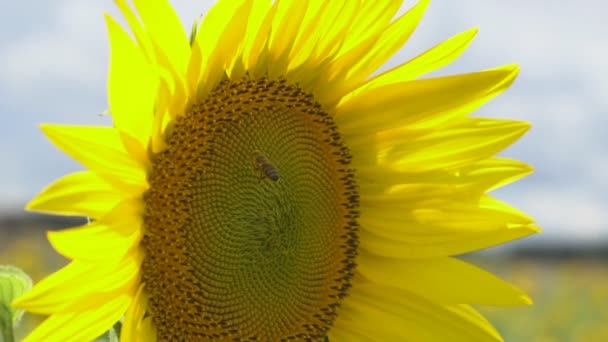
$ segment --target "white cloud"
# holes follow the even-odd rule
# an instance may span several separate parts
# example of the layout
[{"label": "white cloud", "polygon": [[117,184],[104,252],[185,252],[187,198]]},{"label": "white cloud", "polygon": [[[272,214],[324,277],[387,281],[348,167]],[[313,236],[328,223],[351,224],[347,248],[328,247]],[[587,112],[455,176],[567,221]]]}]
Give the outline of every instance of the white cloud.
[{"label": "white cloud", "polygon": [[574,190],[562,190],[551,187],[547,188],[531,187],[519,194],[518,206],[526,208],[527,213],[533,216],[545,230],[544,234],[552,238],[565,238],[577,240],[590,240],[602,236],[606,236],[606,231],[608,220],[605,198],[596,197],[584,191]]},{"label": "white cloud", "polygon": [[31,36],[10,46],[0,62],[4,77],[3,82],[8,83],[5,87],[17,93],[27,93],[35,91],[38,86],[66,82],[86,86],[99,80],[98,73],[90,68],[89,56],[90,52],[80,48],[71,41],[61,40],[59,36],[46,35]]},{"label": "white cloud", "polygon": [[104,64],[106,59],[104,48],[105,42],[104,37],[101,31],[103,22],[101,7],[92,2],[84,2],[64,1],[57,4],[48,15],[51,20],[44,29],[32,31],[20,38],[8,42],[1,47],[0,54],[0,69],[2,88],[14,94],[30,94],[38,92],[43,88],[49,89],[54,84],[68,84],[82,87],[93,88],[100,82],[104,82],[105,71],[97,67]]}]

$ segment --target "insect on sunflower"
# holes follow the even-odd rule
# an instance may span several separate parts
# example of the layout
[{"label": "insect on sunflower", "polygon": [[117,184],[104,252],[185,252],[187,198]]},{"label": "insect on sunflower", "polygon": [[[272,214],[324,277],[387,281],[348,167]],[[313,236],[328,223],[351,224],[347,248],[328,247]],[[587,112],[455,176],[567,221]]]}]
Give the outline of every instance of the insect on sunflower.
[{"label": "insect on sunflower", "polygon": [[489,191],[531,173],[531,167],[518,161],[493,156],[526,132],[528,123],[467,116],[488,100],[505,90],[519,73],[515,64],[461,75],[427,78],[420,77],[453,61],[473,39],[477,29],[466,30],[397,67],[372,77],[373,73],[405,43],[415,29],[429,1],[421,0],[402,15],[396,15],[402,1],[377,0],[347,1],[219,1],[193,29],[190,40],[167,0],[115,0],[132,34],[106,15],[111,48],[108,95],[113,127],[42,125],[42,130],[54,144],[88,168],[56,180],[27,205],[30,210],[92,218],[87,225],[47,234],[55,250],[73,260],[13,304],[18,307],[51,316],[27,337],[29,341],[93,340],[124,316],[122,341],[184,340],[277,341],[297,340],[364,341],[434,340],[449,341],[501,340],[499,334],[470,304],[493,305],[530,304],[528,297],[501,279],[453,257],[538,232],[531,218],[488,195]]}]

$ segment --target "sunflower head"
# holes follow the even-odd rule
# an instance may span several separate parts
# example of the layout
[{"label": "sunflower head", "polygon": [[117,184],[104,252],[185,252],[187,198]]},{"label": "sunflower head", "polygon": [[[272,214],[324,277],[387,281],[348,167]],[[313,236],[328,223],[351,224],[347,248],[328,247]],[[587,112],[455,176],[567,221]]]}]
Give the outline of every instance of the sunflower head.
[{"label": "sunflower head", "polygon": [[61,149],[79,161],[88,169],[68,175],[51,184],[27,206],[31,210],[91,217],[87,225],[49,234],[50,243],[72,263],[45,279],[13,305],[51,316],[29,336],[29,340],[91,340],[124,316],[122,340],[338,341],[375,340],[500,340],[498,333],[469,304],[511,305],[531,303],[525,295],[502,280],[453,257],[537,232],[531,218],[488,195],[489,191],[526,175],[532,168],[515,160],[492,157],[527,131],[526,122],[477,118],[466,116],[512,83],[519,69],[512,65],[455,76],[419,78],[453,61],[470,43],[477,29],[465,31],[391,70],[373,76],[374,71],[402,46],[414,30],[429,2],[422,0],[399,16],[400,1],[220,1],[194,26],[189,38],[167,0],[115,0],[133,34],[127,33],[113,18],[106,16],[111,48],[108,95],[114,127],[43,125],[43,132]]},{"label": "sunflower head", "polygon": [[[341,300],[347,293],[355,267],[358,199],[353,170],[349,169],[350,153],[342,142],[332,119],[312,97],[284,80],[252,79],[246,77],[239,80],[225,80],[218,85],[206,100],[193,105],[187,114],[175,120],[163,151],[155,154],[148,179],[150,186],[143,196],[146,206],[144,221],[146,232],[141,243],[146,255],[142,267],[142,281],[150,298],[149,310],[153,312],[161,336],[168,338],[187,331],[200,338],[230,337],[240,324],[237,335],[251,339],[272,340],[280,336],[288,339],[324,337],[329,328]],[[183,310],[191,314],[190,320],[181,325]]]}]

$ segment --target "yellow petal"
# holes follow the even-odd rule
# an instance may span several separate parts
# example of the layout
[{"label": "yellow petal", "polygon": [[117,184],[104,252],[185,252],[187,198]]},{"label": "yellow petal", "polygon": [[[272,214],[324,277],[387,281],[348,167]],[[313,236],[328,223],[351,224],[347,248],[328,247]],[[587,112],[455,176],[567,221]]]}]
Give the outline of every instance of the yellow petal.
[{"label": "yellow petal", "polygon": [[[94,269],[93,265],[76,261],[73,261],[58,271],[48,276],[41,281],[35,284],[34,288],[29,292],[13,301],[12,305],[16,307],[25,308],[36,304],[37,299],[46,293],[54,289],[60,289],[64,284],[77,283],[81,284],[78,279]],[[51,310],[50,314],[58,310]],[[85,288],[82,285],[81,288]]]},{"label": "yellow petal", "polygon": [[95,219],[100,217],[106,213],[123,199],[125,195],[93,173],[89,171],[83,171],[66,175],[49,185],[33,199],[29,202],[26,208],[30,210],[60,215],[86,216]]},{"label": "yellow petal", "polygon": [[427,8],[430,0],[420,0],[405,13],[392,22],[388,26],[382,33],[374,47],[369,51],[365,55],[357,64],[348,68],[348,82],[355,80],[359,82],[367,77],[382,65],[396,52],[404,45],[416,28]]},{"label": "yellow petal", "polygon": [[139,328],[139,334],[138,332],[139,341],[146,342],[153,342],[157,341],[156,329],[153,324],[152,318],[148,316],[143,319],[141,324]]},{"label": "yellow petal", "polygon": [[474,182],[486,188],[487,192],[493,190],[522,178],[533,172],[533,167],[525,163],[515,160],[507,158],[491,158],[480,162],[462,170],[462,171],[459,175],[465,174],[467,179],[471,182]]},{"label": "yellow petal", "polygon": [[447,231],[460,232],[486,232],[510,225],[532,224],[533,219],[524,213],[490,196],[471,191],[462,185],[457,186],[427,185],[412,184],[395,187],[394,191],[373,195],[361,194],[361,216],[360,221],[373,230],[392,232],[414,233],[424,228],[428,233]]},{"label": "yellow petal", "polygon": [[352,21],[351,29],[340,49],[342,54],[357,45],[371,37],[376,36],[384,31],[391,20],[395,15],[401,6],[403,2],[402,0],[364,0],[359,11],[357,12],[355,17]]},{"label": "yellow petal", "polygon": [[328,5],[324,13],[324,17],[319,17],[317,25],[324,25],[323,29],[318,29],[321,33],[315,42],[315,45],[310,57],[312,59],[332,59],[339,53],[340,49],[345,44],[345,40],[352,32],[351,30],[355,24],[354,19],[360,13],[362,6],[362,1],[355,1],[347,0],[340,6],[336,6]]},{"label": "yellow petal", "polygon": [[400,289],[372,284],[358,282],[351,290],[348,297],[343,301],[342,306],[334,323],[334,327],[341,331],[349,331],[365,337],[369,340],[388,341],[497,341],[502,340],[493,327],[484,320],[470,314],[470,310],[455,306],[446,306],[437,304]]},{"label": "yellow petal", "polygon": [[142,225],[143,205],[137,200],[127,200],[99,219],[83,226],[59,231],[51,231],[47,234],[50,242],[57,252],[70,259],[77,259],[82,261],[99,262],[105,262],[122,259],[130,250],[137,245],[142,235]]},{"label": "yellow petal", "polygon": [[352,329],[343,327],[344,326],[334,324],[327,334],[329,341],[344,342],[360,342],[373,341],[370,338],[360,334]]},{"label": "yellow petal", "polygon": [[[358,51],[358,56],[352,54],[347,58],[338,58],[332,66],[329,72],[332,81],[317,85],[322,89],[317,96],[317,101],[330,107],[339,102],[343,96],[357,87],[374,71],[386,62],[407,40],[411,35],[421,19],[428,5],[429,0],[420,0],[407,12],[389,25],[380,35],[368,49],[363,50],[353,49]],[[367,46],[365,41],[360,45]]]},{"label": "yellow petal", "polygon": [[458,255],[500,244],[536,233],[541,230],[536,226],[528,223],[528,225],[512,225],[487,231],[461,232],[454,232],[444,231],[434,232],[428,236],[421,235],[417,236],[408,234],[409,241],[404,241],[405,237],[401,239],[395,239],[394,236],[388,237],[378,234],[378,230],[363,226],[359,233],[360,248],[377,255],[395,258],[416,259]]},{"label": "yellow petal", "polygon": [[424,74],[437,70],[442,67],[447,65],[456,59],[464,52],[478,32],[478,28],[473,28],[450,38],[410,60],[373,78],[360,88],[362,89],[369,89],[384,85],[412,80]]},{"label": "yellow petal", "polygon": [[120,338],[124,341],[150,341],[140,338],[142,337],[139,332],[141,323],[147,308],[147,300],[144,294],[144,285],[140,284],[137,291],[126,312],[123,324],[121,330]]},{"label": "yellow petal", "polygon": [[273,19],[272,27],[268,41],[268,74],[270,78],[276,78],[286,74],[288,63],[288,58],[298,33],[301,28],[300,26],[307,12],[309,0],[301,0],[297,1],[278,1],[278,6],[277,11]]},{"label": "yellow petal", "polygon": [[45,124],[40,126],[44,133],[56,146],[89,169],[101,177],[115,185],[130,190],[134,193],[143,192],[147,186],[145,172],[141,167],[125,150],[118,130],[108,127],[54,125]]},{"label": "yellow petal", "polygon": [[441,304],[475,304],[504,306],[509,305],[526,305],[531,304],[531,300],[522,292],[511,285],[495,276],[468,263],[452,258],[439,258],[411,260],[397,259],[377,256],[363,251],[358,257],[358,269],[366,278],[384,285],[401,288],[419,296]]},{"label": "yellow petal", "polygon": [[[245,42],[243,41],[248,25],[248,21],[252,12],[255,0],[245,0],[241,6],[237,8],[234,15],[220,38],[223,41],[230,41],[234,44],[220,44],[221,49],[216,48],[213,58],[223,62],[224,75],[228,75],[233,79],[238,79],[244,76],[246,72],[244,63],[241,57]],[[234,69],[238,62],[239,70]]]},{"label": "yellow petal", "polygon": [[[174,118],[185,113],[184,110],[190,96],[186,76],[186,74],[178,70],[170,61],[168,55],[157,46],[156,55],[159,65],[165,65],[165,68],[159,68],[158,73],[162,83],[163,78],[170,80],[171,86],[170,88],[172,91],[166,99],[158,99],[158,101],[168,105],[167,109]],[[164,90],[160,84],[159,89],[159,98],[161,95]],[[161,108],[156,108],[155,113],[161,110]]]},{"label": "yellow petal", "polygon": [[[290,53],[289,61],[291,69],[309,60],[312,49],[320,42],[320,38],[330,29],[331,25],[327,19],[333,19],[338,17],[339,10],[344,6],[345,1],[327,1],[311,0],[308,5],[308,9],[305,14],[301,24],[301,28]],[[349,3],[356,3],[359,1],[353,1]]]},{"label": "yellow petal", "polygon": [[305,87],[304,89],[310,89],[316,100],[331,112],[335,112],[336,101],[346,94],[349,87],[344,82],[344,78],[348,67],[356,64],[377,42],[379,36],[371,36],[343,54],[332,60],[325,61],[312,72],[307,68],[302,68],[304,72],[309,74],[307,79],[301,81]]},{"label": "yellow petal", "polygon": [[119,24],[106,14],[106,21],[110,42],[110,62],[108,80],[108,97],[110,109],[116,127],[139,141],[143,146],[147,146],[150,136],[153,111],[158,85],[157,79],[154,75],[153,70],[142,51],[131,39],[127,33],[121,28]]},{"label": "yellow petal", "polygon": [[473,198],[460,197],[423,196],[419,193],[404,190],[393,194],[378,195],[375,199],[365,195],[361,197],[361,216],[359,220],[362,227],[359,233],[361,248],[382,256],[401,258],[424,258],[455,255],[491,246],[538,232],[539,228],[533,225],[533,220],[523,213],[489,196]]},{"label": "yellow petal", "polygon": [[184,77],[190,56],[190,45],[186,34],[182,24],[176,13],[167,0],[134,0],[133,2],[146,28],[155,44],[166,57],[168,61],[180,76]]},{"label": "yellow petal", "polygon": [[[324,90],[314,89],[318,84],[330,78],[328,69],[332,61],[339,52],[345,38],[349,36],[353,24],[353,20],[361,9],[361,1],[324,1],[320,7],[316,9],[318,5],[316,1],[310,2],[315,8],[315,18],[310,20],[307,28],[301,32],[299,38],[301,42],[294,45],[289,64],[289,69],[285,77],[291,82],[298,84],[301,88],[307,91],[320,94]],[[371,38],[367,43],[371,46],[373,42]]]},{"label": "yellow petal", "polygon": [[179,113],[172,112],[171,104],[173,96],[176,92],[176,84],[171,73],[163,69],[160,69],[160,82],[158,98],[155,109],[155,114],[152,126],[152,135],[151,148],[153,153],[158,153],[166,147],[164,132],[169,122],[177,117]]},{"label": "yellow petal", "polygon": [[401,318],[375,306],[366,305],[349,293],[349,297],[341,303],[341,307],[331,329],[332,333],[343,337],[342,341],[407,341],[408,339],[412,341],[424,341],[417,330],[408,330],[409,326],[401,322]]},{"label": "yellow petal", "polygon": [[36,342],[43,341],[47,342],[84,341],[91,341],[103,334],[108,330],[120,319],[130,302],[132,297],[128,294],[122,294],[100,305],[85,311],[80,311],[77,313],[71,312],[54,314],[37,327],[32,333],[23,340],[25,342]]},{"label": "yellow petal", "polygon": [[[248,70],[253,77],[261,77],[266,76],[268,64],[268,53],[267,46],[273,21],[278,9],[279,2],[277,1],[272,3],[266,11],[263,18],[259,24],[258,30],[256,32],[255,38],[252,37],[250,48],[246,47],[249,51],[245,50],[245,55],[250,56],[246,64]],[[267,1],[261,0],[265,3]]]},{"label": "yellow petal", "polygon": [[128,24],[136,39],[139,46],[142,50],[150,64],[156,64],[156,58],[153,45],[149,35],[136,15],[129,5],[126,0],[114,0],[121,13],[126,20]]},{"label": "yellow petal", "polygon": [[91,263],[75,260],[60,270],[48,276],[34,286],[31,291],[13,301],[13,306],[22,308],[29,311],[42,314],[50,314],[72,310],[79,311],[89,309],[97,305],[98,299],[84,300],[88,297],[105,297],[109,294],[121,293],[132,288],[139,277],[139,269],[142,259],[138,252],[131,255],[120,261],[105,262],[105,264]]},{"label": "yellow petal", "polygon": [[504,149],[518,139],[529,129],[530,125],[525,122],[507,120],[481,119],[464,120],[460,124],[438,130],[433,133],[410,142],[394,146],[387,150],[379,152],[379,158],[381,162],[390,163],[400,170],[415,171],[422,171],[462,167],[493,156]]},{"label": "yellow petal", "polygon": [[463,167],[451,169],[440,169],[421,172],[413,172],[403,171],[390,165],[358,164],[354,165],[356,169],[362,195],[369,189],[379,188],[385,190],[395,185],[402,184],[423,186],[430,187],[434,185],[460,187],[483,192],[487,192],[526,176],[533,171],[532,167],[522,162],[507,158],[497,157],[480,161]]},{"label": "yellow petal", "polygon": [[[188,66],[186,75],[188,94],[195,95],[197,90],[199,81],[201,74],[201,69],[203,65],[203,55],[200,44],[196,39],[197,30],[193,38],[194,40],[191,47],[192,51]],[[191,96],[190,101],[192,102],[194,101],[193,96]]]},{"label": "yellow petal", "polygon": [[204,64],[198,84],[197,98],[202,100],[216,86],[225,74],[228,68],[229,70],[237,57],[237,53],[241,45],[241,40],[247,26],[247,19],[254,3],[250,0],[246,1],[221,1],[214,5],[202,21],[200,29],[197,33],[196,42],[200,47]]},{"label": "yellow petal", "polygon": [[268,27],[264,26],[267,14],[273,3],[269,0],[253,0],[251,12],[248,19],[247,28],[243,39],[242,60],[245,69],[250,69],[257,64],[258,57],[261,47],[258,46],[257,40],[261,30],[269,30],[270,26],[268,22]]},{"label": "yellow petal", "polygon": [[[148,155],[147,149],[148,145],[143,145],[140,141],[124,132],[120,131],[119,135],[125,149],[131,157],[141,168],[146,170],[150,168],[150,161]],[[148,136],[148,141],[152,137]],[[152,124],[149,125],[152,127]]]},{"label": "yellow petal", "polygon": [[459,75],[432,78],[391,84],[366,90],[359,93],[338,106],[335,119],[341,130],[346,135],[353,135],[370,134],[402,126],[415,124],[420,125],[424,123],[436,126],[452,118],[470,113],[495,96],[506,89],[512,83],[518,72],[518,67],[512,65],[489,70]]}]

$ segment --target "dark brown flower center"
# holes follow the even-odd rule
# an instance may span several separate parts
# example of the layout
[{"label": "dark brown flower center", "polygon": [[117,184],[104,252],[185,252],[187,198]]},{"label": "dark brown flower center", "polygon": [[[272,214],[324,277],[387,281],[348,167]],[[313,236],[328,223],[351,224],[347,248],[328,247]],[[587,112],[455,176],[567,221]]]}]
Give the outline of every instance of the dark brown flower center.
[{"label": "dark brown flower center", "polygon": [[237,81],[224,81],[203,101],[194,105],[168,129],[166,150],[153,156],[150,187],[144,197],[146,203],[143,274],[142,278],[149,301],[148,309],[156,327],[159,340],[214,340],[249,341],[322,340],[331,326],[341,300],[347,293],[354,270],[357,251],[357,217],[358,197],[348,149],[344,147],[333,120],[310,95],[282,80],[252,79],[247,78]]}]

